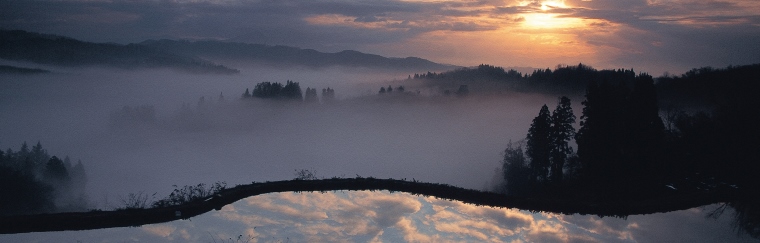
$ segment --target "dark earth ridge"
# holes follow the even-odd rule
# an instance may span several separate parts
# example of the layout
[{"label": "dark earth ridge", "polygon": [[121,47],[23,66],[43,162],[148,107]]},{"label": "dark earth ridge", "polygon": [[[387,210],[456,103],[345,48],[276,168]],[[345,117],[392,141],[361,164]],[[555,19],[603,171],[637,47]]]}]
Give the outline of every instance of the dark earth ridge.
[{"label": "dark earth ridge", "polygon": [[139,226],[190,218],[222,207],[248,197],[275,192],[302,192],[352,190],[387,190],[391,192],[402,192],[464,202],[481,206],[516,208],[533,212],[549,212],[567,214],[591,214],[595,215],[624,217],[628,215],[660,213],[687,209],[717,203],[724,203],[737,200],[740,195],[739,190],[728,188],[720,188],[708,191],[693,191],[648,199],[606,202],[585,202],[552,198],[520,197],[462,188],[449,185],[392,179],[360,178],[339,178],[315,180],[293,180],[269,182],[256,182],[222,190],[211,196],[176,206],[140,209],[128,209],[112,211],[100,211],[10,216],[0,217],[0,234],[97,229],[103,228]]}]

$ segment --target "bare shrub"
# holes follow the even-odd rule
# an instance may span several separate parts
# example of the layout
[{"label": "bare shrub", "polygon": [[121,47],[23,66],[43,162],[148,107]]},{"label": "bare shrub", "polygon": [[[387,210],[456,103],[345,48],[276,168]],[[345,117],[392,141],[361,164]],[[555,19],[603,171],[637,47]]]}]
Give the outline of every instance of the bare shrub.
[{"label": "bare shrub", "polygon": [[226,188],[226,182],[217,182],[212,185],[208,186],[204,183],[201,183],[195,186],[185,186],[181,188],[173,184],[174,189],[170,195],[166,198],[157,201],[153,203],[152,207],[164,207],[180,205],[190,202],[203,199],[213,195],[221,191]]},{"label": "bare shrub", "polygon": [[[125,197],[120,197],[120,200],[123,206],[121,209],[143,209],[148,207],[149,203],[149,196],[142,191],[141,192],[135,193],[130,193]],[[150,197],[155,198],[155,193]]]},{"label": "bare shrub", "polygon": [[298,170],[295,170],[294,176],[295,174],[295,180],[315,180],[319,179],[316,175],[316,170],[312,169],[311,170],[307,169],[302,169]]}]

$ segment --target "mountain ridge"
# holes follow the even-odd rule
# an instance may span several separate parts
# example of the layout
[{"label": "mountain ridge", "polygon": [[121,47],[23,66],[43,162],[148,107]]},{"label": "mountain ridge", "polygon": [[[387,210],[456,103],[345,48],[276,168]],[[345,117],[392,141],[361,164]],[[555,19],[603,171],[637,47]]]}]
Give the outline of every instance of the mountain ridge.
[{"label": "mountain ridge", "polygon": [[333,53],[295,47],[280,45],[250,44],[251,43],[216,41],[211,40],[199,41],[159,39],[161,40],[146,40],[138,44],[167,52],[210,59],[219,59],[265,63],[290,66],[303,66],[315,68],[320,68],[334,66],[360,67],[394,69],[408,71],[421,71],[448,70],[459,66],[436,63],[429,60],[417,57],[385,57],[380,55],[365,53],[354,50],[345,50]]},{"label": "mountain ridge", "polygon": [[354,50],[346,50],[334,53],[328,53],[315,50],[289,46],[256,44],[207,40],[203,41],[171,40],[167,39],[155,40],[147,40],[137,43],[122,44],[112,43],[97,43],[84,41],[65,36],[16,30],[0,29],[0,59],[68,67],[101,66],[130,69],[145,68],[172,68],[195,73],[236,74],[239,70],[223,65],[217,64],[217,60],[228,60],[250,62],[284,67],[297,66],[320,68],[339,66],[359,68],[392,69],[402,71],[440,71],[452,69],[458,66],[437,63],[418,57],[397,58],[365,53]]},{"label": "mountain ridge", "polygon": [[143,68],[173,68],[191,72],[200,73],[234,74],[240,71],[202,59],[183,56],[171,53],[157,51],[146,47],[135,44],[96,43],[77,40],[69,37],[37,33],[20,30],[0,30],[0,58],[8,60],[30,62],[34,63],[68,67],[97,66],[115,67],[128,69]]}]

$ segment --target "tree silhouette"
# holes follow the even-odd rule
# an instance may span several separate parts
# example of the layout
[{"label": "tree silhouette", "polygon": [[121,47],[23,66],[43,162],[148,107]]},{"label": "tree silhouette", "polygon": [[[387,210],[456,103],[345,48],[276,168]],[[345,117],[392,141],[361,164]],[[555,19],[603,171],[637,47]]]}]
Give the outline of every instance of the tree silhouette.
[{"label": "tree silhouette", "polygon": [[633,90],[629,90],[625,82],[619,81],[614,84],[612,82],[592,83],[588,86],[581,121],[581,127],[576,135],[576,141],[578,145],[578,154],[581,164],[581,178],[585,179],[587,185],[606,192],[605,195],[611,198],[619,198],[623,196],[634,196],[638,194],[651,194],[651,189],[661,183],[663,167],[661,163],[664,133],[664,126],[659,116],[656,94],[651,76],[641,73],[634,81]]},{"label": "tree silhouette", "polygon": [[284,87],[283,85],[279,83],[263,82],[261,83],[257,83],[252,92],[252,97],[261,98],[275,98],[279,97],[281,91]]},{"label": "tree silhouette", "polygon": [[333,88],[332,90],[329,86],[328,88],[322,90],[322,99],[323,103],[328,104],[326,103],[331,103],[335,101],[335,93]]},{"label": "tree silhouette", "polygon": [[540,110],[538,116],[534,118],[528,133],[526,140],[526,153],[530,159],[531,179],[537,182],[547,182],[549,173],[550,160],[552,145],[550,135],[552,122],[550,113],[547,106],[543,105]]},{"label": "tree silhouette", "polygon": [[507,194],[514,195],[522,195],[528,192],[531,181],[530,178],[530,168],[528,168],[527,161],[524,155],[521,144],[519,143],[515,145],[510,140],[504,152],[502,171],[506,184],[506,188]]},{"label": "tree silhouette", "polygon": [[252,97],[268,99],[283,99],[288,100],[303,101],[303,95],[299,83],[288,80],[285,85],[275,82],[276,83],[266,82],[258,83],[254,88],[252,93]]},{"label": "tree silhouette", "polygon": [[291,100],[303,101],[303,97],[301,89],[299,83],[288,80],[285,85],[281,90],[279,96],[286,99]]},{"label": "tree silhouette", "polygon": [[[627,155],[635,165],[631,166],[633,170],[632,173],[638,176],[631,182],[640,183],[661,183],[664,178],[664,168],[661,160],[664,154],[663,146],[664,148],[665,129],[664,124],[659,114],[658,101],[656,90],[652,77],[648,75],[642,74],[637,77],[627,102],[628,106],[628,111],[625,119],[629,133],[624,142],[623,146],[631,151]],[[654,185],[641,186],[643,187],[654,186]]]},{"label": "tree silhouette", "polygon": [[40,181],[36,180],[33,175],[26,174],[12,168],[0,165],[0,193],[3,195],[0,198],[0,215],[6,215],[36,213],[49,212],[54,210],[55,206],[53,202],[53,188]]},{"label": "tree silhouette", "polygon": [[[0,152],[0,196],[0,215],[51,212],[57,210],[69,211],[74,210],[82,210],[87,203],[84,195],[86,180],[84,168],[81,162],[72,166],[67,155],[65,161],[56,156],[51,157],[39,142],[30,150],[24,142],[19,152],[14,152],[10,148],[4,152]],[[80,199],[77,201],[70,200],[75,197]],[[42,159],[47,159],[42,162],[37,162]]]},{"label": "tree silhouette", "polygon": [[586,98],[582,103],[584,106],[580,123],[581,126],[576,135],[576,142],[578,145],[578,155],[582,166],[581,178],[586,180],[587,183],[591,183],[588,180],[595,180],[594,186],[603,187],[611,184],[612,174],[620,174],[616,170],[620,169],[616,160],[621,159],[614,153],[618,152],[617,140],[623,138],[620,133],[620,121],[616,113],[621,112],[615,108],[621,107],[622,95],[613,93],[613,89],[609,82],[604,82],[600,84],[593,82],[587,87]]},{"label": "tree silhouette", "polygon": [[551,122],[552,120],[549,137],[550,136],[551,143],[550,147],[551,165],[550,174],[551,172],[551,181],[556,182],[561,182],[563,179],[563,169],[569,155],[573,153],[573,148],[569,146],[569,141],[575,136],[575,130],[573,126],[576,117],[573,112],[570,99],[564,96],[559,98],[559,102],[552,115]]},{"label": "tree silhouette", "polygon": [[70,180],[69,174],[62,160],[55,156],[53,156],[47,163],[43,172],[43,175],[46,180],[47,181],[55,183],[55,184],[66,183]]},{"label": "tree silhouette", "polygon": [[316,89],[312,89],[308,87],[306,88],[304,102],[307,103],[317,103],[319,102]]},{"label": "tree silhouette", "polygon": [[456,92],[457,95],[461,96],[465,96],[469,94],[469,90],[467,85],[460,85],[457,91]]}]

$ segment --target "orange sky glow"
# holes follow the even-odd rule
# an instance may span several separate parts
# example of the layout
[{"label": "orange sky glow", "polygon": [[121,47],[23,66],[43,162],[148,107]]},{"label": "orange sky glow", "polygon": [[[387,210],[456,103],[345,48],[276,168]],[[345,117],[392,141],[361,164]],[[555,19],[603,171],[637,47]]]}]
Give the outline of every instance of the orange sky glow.
[{"label": "orange sky glow", "polygon": [[[598,68],[631,68],[648,70],[655,66],[663,70],[651,70],[657,72],[670,70],[683,71],[683,67],[667,63],[628,63],[615,60],[617,56],[647,56],[651,52],[675,42],[668,42],[667,38],[640,28],[632,24],[583,14],[600,12],[604,6],[595,6],[593,0],[573,1],[495,1],[491,4],[469,1],[404,1],[409,2],[436,3],[444,6],[439,9],[415,16],[387,14],[372,22],[357,22],[355,17],[334,15],[313,15],[305,19],[310,25],[343,26],[352,28],[383,29],[398,31],[409,31],[413,28],[431,28],[402,42],[382,43],[372,45],[366,49],[397,56],[423,56],[440,62],[468,66],[484,63],[506,66],[545,68],[563,64],[573,65],[582,62]],[[636,14],[646,9],[659,9],[662,13],[640,14],[635,21],[688,29],[698,29],[725,25],[744,24],[759,25],[746,16],[757,15],[751,11],[760,10],[760,4],[749,1],[738,1],[722,8],[710,8],[708,4],[687,0],[649,0],[645,6],[625,11]],[[641,39],[633,39],[628,35],[639,34]]]},{"label": "orange sky glow", "polygon": [[701,66],[722,67],[760,62],[760,47],[756,44],[760,36],[760,0],[650,0],[630,1],[608,0],[400,0],[360,1],[351,0],[279,1],[209,0],[135,1],[88,1],[82,0],[48,1],[41,2],[13,1],[0,3],[0,28],[17,29],[62,35],[95,42],[135,43],[150,39],[207,39],[301,47],[326,52],[352,50],[392,57],[416,56],[436,62],[467,66],[474,66],[483,63],[506,67],[552,68],[559,64],[573,65],[583,63],[598,68],[632,68],[658,75],[664,72],[679,73]]}]

